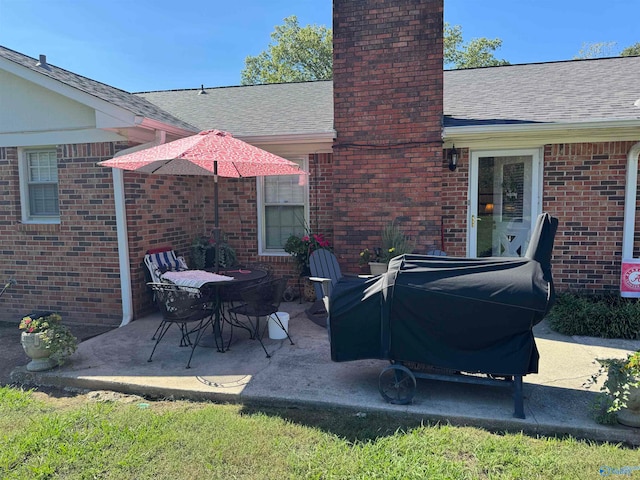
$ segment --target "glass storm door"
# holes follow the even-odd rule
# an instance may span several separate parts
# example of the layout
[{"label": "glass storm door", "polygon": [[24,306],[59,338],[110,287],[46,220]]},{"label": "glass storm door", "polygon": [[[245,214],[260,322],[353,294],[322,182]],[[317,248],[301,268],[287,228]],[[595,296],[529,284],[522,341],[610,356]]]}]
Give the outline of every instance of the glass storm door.
[{"label": "glass storm door", "polygon": [[540,211],[540,150],[518,150],[516,151],[473,152],[471,157],[470,194],[468,224],[468,256],[473,257],[508,256],[512,257],[523,256],[526,251],[531,232]]}]

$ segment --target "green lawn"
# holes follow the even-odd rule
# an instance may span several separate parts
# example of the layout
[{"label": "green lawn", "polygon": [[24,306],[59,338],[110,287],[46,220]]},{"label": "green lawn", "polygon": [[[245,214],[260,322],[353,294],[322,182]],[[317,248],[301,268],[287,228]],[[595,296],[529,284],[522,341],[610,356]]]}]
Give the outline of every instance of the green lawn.
[{"label": "green lawn", "polygon": [[[551,479],[602,478],[599,471],[603,465],[613,468],[640,467],[640,452],[620,445],[597,444],[569,439],[535,438],[520,434],[496,434],[475,428],[423,425],[409,418],[374,414],[359,414],[297,409],[258,409],[239,406],[177,401],[148,401],[99,403],[81,398],[66,401],[0,386],[0,478],[4,480],[52,478],[77,479],[379,479],[479,479],[486,478]],[[631,478],[640,478],[640,470],[634,470]]]}]

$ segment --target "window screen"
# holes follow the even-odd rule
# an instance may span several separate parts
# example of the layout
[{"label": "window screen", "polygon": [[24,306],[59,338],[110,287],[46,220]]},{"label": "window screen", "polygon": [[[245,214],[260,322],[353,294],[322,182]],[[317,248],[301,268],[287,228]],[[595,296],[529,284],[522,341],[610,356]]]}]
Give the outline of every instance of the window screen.
[{"label": "window screen", "polygon": [[46,151],[30,151],[26,153],[27,170],[28,176],[27,182],[29,209],[29,217],[50,217],[59,215],[58,188],[57,159],[55,150],[48,150]]},{"label": "window screen", "polygon": [[[283,176],[270,176],[264,177],[264,203],[265,245],[266,249],[282,249],[288,237],[292,234],[302,235],[305,230],[305,201],[306,195],[305,186],[298,175],[285,175]],[[304,169],[304,161],[294,159],[293,161],[299,164]]]}]

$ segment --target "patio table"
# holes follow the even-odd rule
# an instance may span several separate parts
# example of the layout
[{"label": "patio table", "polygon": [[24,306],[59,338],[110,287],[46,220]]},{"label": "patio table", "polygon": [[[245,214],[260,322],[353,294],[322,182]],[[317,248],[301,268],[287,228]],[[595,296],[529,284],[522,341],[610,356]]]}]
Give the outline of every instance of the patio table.
[{"label": "patio table", "polygon": [[[215,346],[219,352],[225,352],[225,340],[222,335],[223,325],[222,319],[223,317],[221,296],[220,291],[221,287],[234,286],[251,282],[258,281],[267,276],[267,272],[263,270],[253,269],[243,269],[239,268],[214,273],[204,270],[189,270],[173,272],[174,271],[164,273],[161,278],[169,281],[177,285],[195,287],[200,288],[204,295],[209,295],[214,305],[213,312],[213,334],[202,338],[198,345],[211,348]],[[228,348],[230,340],[226,343]]]}]

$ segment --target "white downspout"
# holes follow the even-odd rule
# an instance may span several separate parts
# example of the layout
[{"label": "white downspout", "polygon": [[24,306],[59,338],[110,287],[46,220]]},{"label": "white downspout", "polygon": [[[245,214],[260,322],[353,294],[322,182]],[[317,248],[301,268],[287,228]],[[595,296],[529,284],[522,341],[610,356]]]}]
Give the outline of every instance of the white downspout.
[{"label": "white downspout", "polygon": [[636,201],[637,197],[638,156],[640,155],[640,142],[635,144],[628,152],[627,163],[624,214],[621,272],[620,283],[620,293],[621,297],[637,298],[640,297],[640,284],[638,274],[640,271],[640,259],[633,259],[633,251],[635,232]]},{"label": "white downspout", "polygon": [[633,248],[635,232],[635,222],[637,190],[638,162],[638,158],[640,154],[640,142],[634,145],[628,152],[627,160],[625,200],[623,234],[622,251],[622,260],[633,259]]},{"label": "white downspout", "polygon": [[[125,190],[124,185],[124,172],[122,169],[112,168],[114,188],[114,198],[118,247],[120,279],[121,283],[122,313],[122,319],[120,327],[127,325],[133,320],[133,307],[130,265],[130,259],[128,239],[128,231],[126,217]],[[166,139],[166,132],[162,131],[156,131],[156,138],[154,141],[127,149],[117,153],[116,157],[165,143]]]}]

